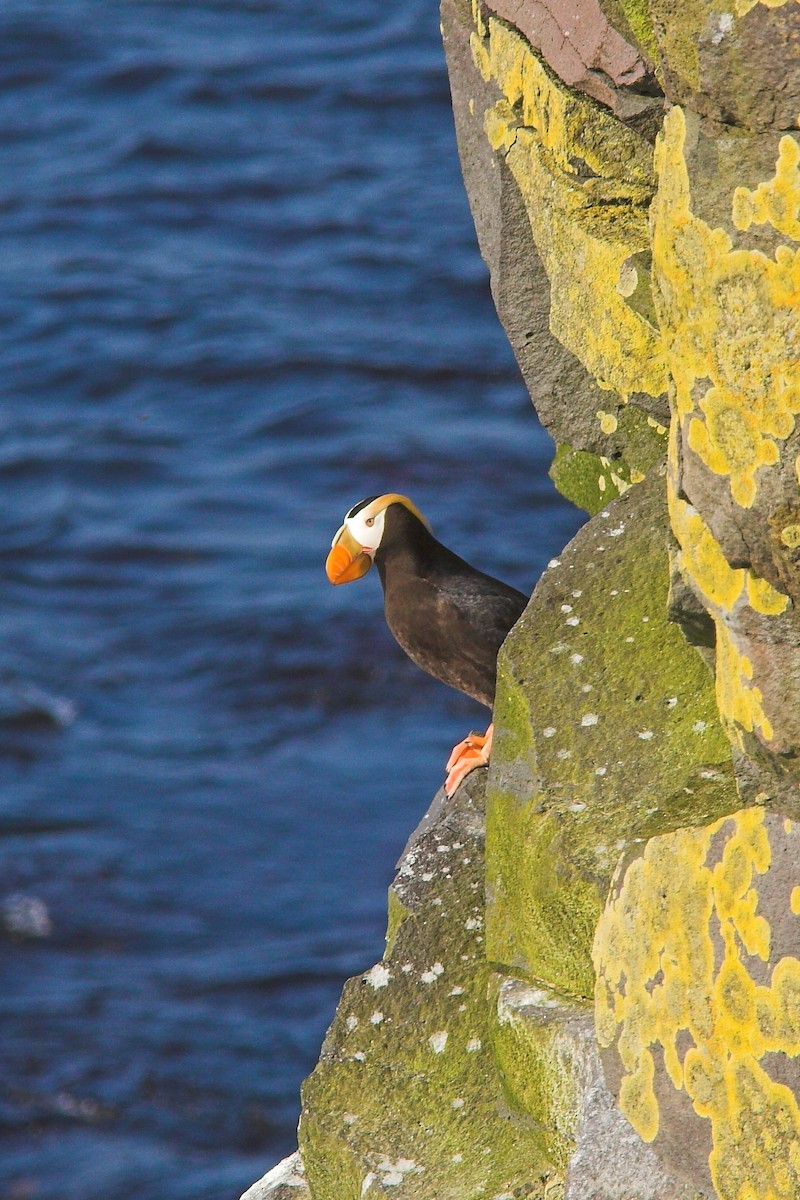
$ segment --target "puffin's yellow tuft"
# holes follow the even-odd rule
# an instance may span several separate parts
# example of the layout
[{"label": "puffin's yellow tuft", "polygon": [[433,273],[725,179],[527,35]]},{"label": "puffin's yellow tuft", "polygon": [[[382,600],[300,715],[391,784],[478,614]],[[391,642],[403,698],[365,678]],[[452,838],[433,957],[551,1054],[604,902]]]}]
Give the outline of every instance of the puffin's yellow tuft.
[{"label": "puffin's yellow tuft", "polygon": [[399,503],[405,507],[432,532],[430,524],[423,514],[409,498],[401,494],[389,493],[377,498],[362,511],[370,516],[374,516],[383,511],[394,503]]}]

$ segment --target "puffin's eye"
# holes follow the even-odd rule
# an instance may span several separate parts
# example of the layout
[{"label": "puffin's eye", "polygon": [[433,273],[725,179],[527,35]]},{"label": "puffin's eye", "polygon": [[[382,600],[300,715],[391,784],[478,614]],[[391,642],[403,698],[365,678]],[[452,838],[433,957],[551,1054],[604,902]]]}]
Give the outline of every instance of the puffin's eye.
[{"label": "puffin's eye", "polygon": [[365,520],[366,527],[370,527],[374,526],[375,521],[375,517],[370,517]]}]

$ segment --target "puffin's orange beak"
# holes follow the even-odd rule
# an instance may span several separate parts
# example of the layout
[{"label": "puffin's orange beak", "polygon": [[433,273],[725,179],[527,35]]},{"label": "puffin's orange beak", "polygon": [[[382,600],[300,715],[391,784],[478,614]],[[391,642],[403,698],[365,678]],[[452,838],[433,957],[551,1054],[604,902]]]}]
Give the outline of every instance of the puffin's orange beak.
[{"label": "puffin's orange beak", "polygon": [[335,585],[343,584],[360,578],[368,572],[372,564],[372,559],[353,538],[346,526],[342,526],[335,537],[326,561],[326,571],[329,581]]}]

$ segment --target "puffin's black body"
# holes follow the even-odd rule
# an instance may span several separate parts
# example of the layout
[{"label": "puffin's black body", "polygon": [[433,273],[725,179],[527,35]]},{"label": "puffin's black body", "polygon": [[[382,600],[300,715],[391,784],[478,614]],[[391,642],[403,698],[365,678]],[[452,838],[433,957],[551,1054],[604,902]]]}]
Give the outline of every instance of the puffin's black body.
[{"label": "puffin's black body", "polygon": [[[326,563],[327,578],[334,584],[348,583],[366,574],[374,561],[383,586],[386,620],[396,640],[414,662],[436,678],[492,708],[495,696],[497,655],[503,641],[526,607],[527,598],[519,591],[477,570],[445,547],[433,536],[424,517],[407,497],[392,493],[366,499],[349,511],[334,538]],[[470,770],[488,763],[494,730],[491,724],[484,735],[471,734],[455,747],[446,766],[445,792],[450,797]]]},{"label": "puffin's black body", "polygon": [[400,503],[387,507],[383,535],[374,560],[383,586],[386,621],[396,640],[412,660],[431,675],[492,708],[495,695],[497,654],[503,641],[528,604],[523,593],[475,569],[440,543],[417,517]]}]

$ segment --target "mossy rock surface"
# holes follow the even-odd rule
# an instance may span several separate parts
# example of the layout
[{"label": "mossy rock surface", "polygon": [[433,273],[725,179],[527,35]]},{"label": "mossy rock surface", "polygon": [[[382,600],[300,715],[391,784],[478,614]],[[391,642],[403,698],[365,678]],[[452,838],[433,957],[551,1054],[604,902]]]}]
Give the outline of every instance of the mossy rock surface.
[{"label": "mossy rock surface", "polygon": [[383,961],[346,985],[317,1068],[304,1085],[300,1145],[313,1200],[363,1200],[386,1195],[405,1200],[473,1200],[518,1194],[537,1200],[555,1199],[559,1176],[547,1152],[547,1139],[538,1125],[513,1119],[503,1101],[502,1088],[492,1052],[487,991],[491,972],[484,956],[484,771],[478,771],[462,785],[453,801],[444,801],[442,792],[406,850],[391,892],[390,946]]},{"label": "mossy rock surface", "polygon": [[656,469],[648,480],[622,495],[583,528],[538,584],[529,606],[501,651],[495,714],[496,731],[489,782],[487,824],[487,933],[489,958],[530,980],[543,982],[568,995],[589,998],[593,993],[592,940],[615,866],[628,845],[668,830],[705,823],[740,807],[732,772],[730,746],[717,717],[713,680],[704,663],[666,614],[669,573],[663,474]]},{"label": "mossy rock surface", "polygon": [[620,432],[624,440],[624,452],[613,457],[581,450],[565,443],[558,446],[549,474],[558,490],[575,505],[594,515],[635,484],[640,483],[646,475],[665,456],[667,428],[635,404],[617,404],[598,410],[596,417],[612,433]]},{"label": "mossy rock surface", "polygon": [[565,1173],[565,1200],[697,1200],[698,1192],[660,1159],[640,1138],[619,1111],[605,1083],[595,1040],[594,1021],[591,1005],[570,1003],[550,990],[498,975],[490,983],[490,1001],[496,1019],[492,1038],[509,1106],[523,1117],[538,1122],[544,1132],[550,1157]]}]

